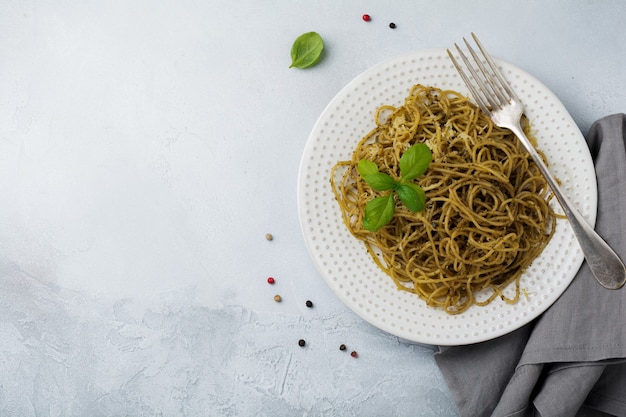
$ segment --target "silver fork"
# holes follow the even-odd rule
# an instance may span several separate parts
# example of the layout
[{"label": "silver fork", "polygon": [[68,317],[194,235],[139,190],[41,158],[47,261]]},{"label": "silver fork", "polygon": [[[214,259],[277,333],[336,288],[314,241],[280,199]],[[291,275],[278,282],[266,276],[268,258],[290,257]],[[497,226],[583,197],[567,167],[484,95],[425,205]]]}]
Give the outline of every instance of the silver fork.
[{"label": "silver fork", "polygon": [[463,39],[468,50],[473,58],[473,65],[456,43],[455,46],[465,65],[471,74],[471,78],[465,73],[451,52],[447,51],[453,63],[481,110],[498,126],[510,129],[520,141],[531,156],[543,174],[557,199],[564,211],[578,240],[585,258],[593,275],[601,285],[609,289],[620,289],[626,281],[626,268],[619,257],[574,208],[562,192],[557,183],[540,156],[521,128],[520,122],[523,111],[523,105],[476,36],[472,33],[473,38],[481,52],[486,64],[485,65],[466,39]]}]

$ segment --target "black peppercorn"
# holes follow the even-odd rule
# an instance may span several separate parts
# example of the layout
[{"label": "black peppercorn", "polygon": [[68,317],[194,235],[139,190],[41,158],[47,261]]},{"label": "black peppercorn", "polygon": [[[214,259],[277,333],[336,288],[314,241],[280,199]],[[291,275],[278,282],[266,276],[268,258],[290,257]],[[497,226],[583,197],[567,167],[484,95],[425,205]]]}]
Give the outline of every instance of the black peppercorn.
[{"label": "black peppercorn", "polygon": [[389,24],[389,26],[391,29],[395,29],[396,28],[396,24],[392,22],[392,23]]},{"label": "black peppercorn", "polygon": [[339,348],[341,351],[345,351],[347,349],[345,344],[341,344]]},{"label": "black peppercorn", "polygon": [[305,303],[308,308],[312,308],[313,307],[313,303],[309,300],[307,300],[306,303]]},{"label": "black peppercorn", "polygon": [[306,343],[305,340],[301,339],[298,341],[298,345],[301,347],[304,347]]}]

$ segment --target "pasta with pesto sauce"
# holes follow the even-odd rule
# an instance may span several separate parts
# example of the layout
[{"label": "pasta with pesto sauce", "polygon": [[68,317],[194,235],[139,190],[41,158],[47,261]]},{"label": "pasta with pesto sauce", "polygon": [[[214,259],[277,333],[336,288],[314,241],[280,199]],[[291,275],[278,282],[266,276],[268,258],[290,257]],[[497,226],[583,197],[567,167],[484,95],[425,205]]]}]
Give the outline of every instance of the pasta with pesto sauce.
[{"label": "pasta with pesto sauce", "polygon": [[[488,117],[460,93],[415,84],[401,107],[381,106],[375,113],[376,127],[359,141],[350,160],[338,162],[332,169],[330,182],[345,224],[353,236],[363,242],[375,263],[392,278],[400,290],[415,293],[429,305],[453,314],[461,313],[473,305],[486,305],[498,297],[509,303],[517,303],[520,293],[520,276],[545,247],[555,231],[557,215],[550,206],[551,191],[540,171],[510,131],[495,126]],[[364,208],[368,201],[385,193],[371,188],[359,175],[356,164],[363,158],[376,163],[380,171],[399,179],[399,158],[405,150],[416,143],[424,143],[430,148],[433,156],[427,171],[414,181],[427,193],[424,211],[412,213],[397,200],[393,220],[375,232],[365,230],[362,225]],[[514,284],[514,295],[505,295],[504,288]]]}]

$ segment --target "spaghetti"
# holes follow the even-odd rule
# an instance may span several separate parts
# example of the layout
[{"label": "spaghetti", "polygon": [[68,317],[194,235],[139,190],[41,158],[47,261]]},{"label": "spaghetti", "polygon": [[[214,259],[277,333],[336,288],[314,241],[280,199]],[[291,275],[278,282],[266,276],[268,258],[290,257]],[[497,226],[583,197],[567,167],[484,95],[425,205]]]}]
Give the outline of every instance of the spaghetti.
[{"label": "spaghetti", "polygon": [[[338,162],[332,169],[331,184],[345,224],[352,235],[363,242],[375,263],[391,277],[399,289],[415,293],[430,306],[438,307],[451,314],[459,314],[473,305],[486,305],[498,297],[509,303],[516,303],[520,294],[519,280],[522,273],[541,252],[554,232],[557,215],[548,203],[552,194],[540,171],[510,131],[495,126],[489,118],[460,93],[415,84],[401,107],[381,106],[375,113],[376,127],[359,142],[350,160]],[[357,165],[362,158],[375,162],[381,172],[385,172],[397,179],[399,175],[399,160],[404,150],[417,143],[425,143],[432,150],[433,158],[426,173],[414,181],[424,189],[427,198],[424,211],[412,213],[397,200],[393,220],[374,233],[362,227],[364,207],[369,200],[386,192],[374,191],[358,174]],[[514,282],[514,295],[506,296],[503,289]]]}]

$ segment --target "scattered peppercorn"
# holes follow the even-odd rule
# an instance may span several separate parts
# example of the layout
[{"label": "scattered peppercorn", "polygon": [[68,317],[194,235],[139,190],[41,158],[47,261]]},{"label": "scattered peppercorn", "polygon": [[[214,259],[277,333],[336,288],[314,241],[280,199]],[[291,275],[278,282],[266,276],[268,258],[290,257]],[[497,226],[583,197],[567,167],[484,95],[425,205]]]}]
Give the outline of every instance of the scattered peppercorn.
[{"label": "scattered peppercorn", "polygon": [[355,358],[359,355],[357,353],[356,351],[352,351],[350,355]]},{"label": "scattered peppercorn", "polygon": [[362,17],[363,20],[367,22],[371,21],[371,18],[369,14],[364,14]]},{"label": "scattered peppercorn", "polygon": [[301,339],[298,341],[298,345],[301,347],[304,347],[306,343],[305,340]]},{"label": "scattered peppercorn", "polygon": [[395,29],[396,28],[396,24],[392,22],[392,23],[389,24],[389,26],[391,29]]},{"label": "scattered peppercorn", "polygon": [[268,276],[267,281],[269,284],[273,284],[275,283],[275,279],[273,277],[269,277]]},{"label": "scattered peppercorn", "polygon": [[306,303],[305,303],[308,308],[312,308],[313,307],[313,303],[309,300],[307,300]]},{"label": "scattered peppercorn", "polygon": [[279,302],[283,301],[282,300],[281,296],[277,294],[277,295],[274,296],[274,301]]},{"label": "scattered peppercorn", "polygon": [[273,240],[273,235],[271,233],[267,233],[265,236],[266,240],[271,241]]},{"label": "scattered peppercorn", "polygon": [[345,344],[341,344],[339,348],[341,351],[345,351],[347,349]]}]

